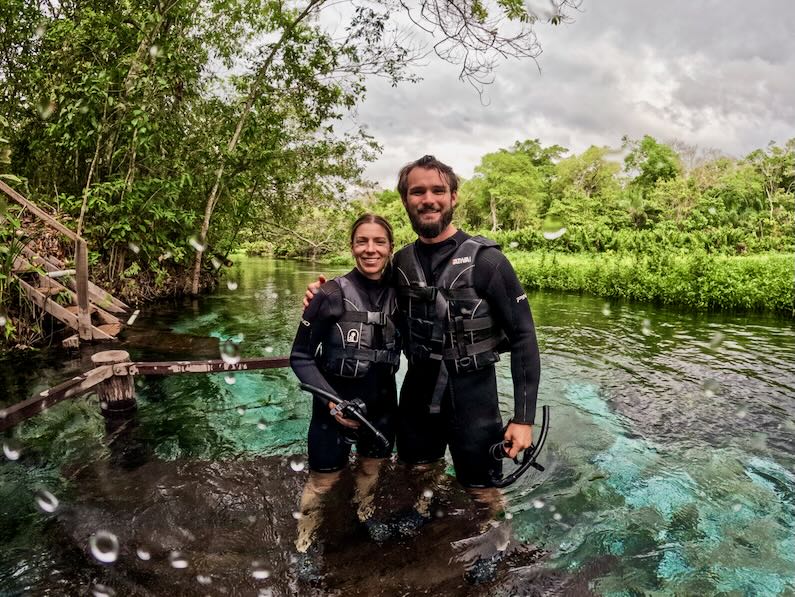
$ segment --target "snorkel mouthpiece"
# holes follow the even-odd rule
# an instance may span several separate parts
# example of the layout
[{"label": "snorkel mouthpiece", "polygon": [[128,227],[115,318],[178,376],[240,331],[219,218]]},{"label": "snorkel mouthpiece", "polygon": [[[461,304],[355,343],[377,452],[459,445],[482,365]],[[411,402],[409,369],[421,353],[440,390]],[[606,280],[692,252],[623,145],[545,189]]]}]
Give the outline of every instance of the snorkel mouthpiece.
[{"label": "snorkel mouthpiece", "polygon": [[[519,466],[513,472],[508,475],[500,477],[493,476],[491,480],[494,487],[501,488],[509,486],[526,473],[531,467],[542,472],[546,469],[535,460],[540,453],[544,445],[548,431],[549,421],[549,406],[542,406],[542,417],[541,428],[535,443],[525,450],[520,461],[518,456],[512,460]],[[500,460],[504,458],[509,458],[506,448],[510,448],[510,442],[500,442],[493,445],[489,448],[489,454],[496,460]]]}]

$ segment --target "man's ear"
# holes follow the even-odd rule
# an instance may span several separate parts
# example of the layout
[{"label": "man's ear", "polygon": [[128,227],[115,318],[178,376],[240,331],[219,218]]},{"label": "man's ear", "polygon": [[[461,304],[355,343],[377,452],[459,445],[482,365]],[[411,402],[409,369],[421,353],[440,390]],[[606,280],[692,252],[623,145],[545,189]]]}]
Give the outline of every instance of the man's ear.
[{"label": "man's ear", "polygon": [[458,196],[457,191],[455,191],[451,193],[451,203],[452,207],[455,207],[457,203],[457,198]]}]

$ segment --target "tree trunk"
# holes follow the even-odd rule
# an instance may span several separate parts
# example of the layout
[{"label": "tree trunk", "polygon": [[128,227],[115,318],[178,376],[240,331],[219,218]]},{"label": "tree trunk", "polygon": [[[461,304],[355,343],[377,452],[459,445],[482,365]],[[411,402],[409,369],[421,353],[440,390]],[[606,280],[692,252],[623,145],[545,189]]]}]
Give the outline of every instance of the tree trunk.
[{"label": "tree trunk", "polygon": [[498,226],[496,208],[496,202],[494,196],[490,194],[490,212],[492,224],[491,231],[496,233]]},{"label": "tree trunk", "polygon": [[[227,155],[232,154],[237,146],[246,122],[255,102],[261,94],[264,80],[277,53],[297,25],[308,16],[313,9],[323,3],[326,0],[311,0],[306,8],[287,26],[258,71],[245,102],[233,135],[227,146]],[[219,197],[219,192],[225,168],[225,156],[222,156],[220,165],[216,172],[215,180],[205,205],[204,216],[198,239],[198,246],[195,258],[191,286],[191,294],[198,295],[202,258],[206,244],[211,217]]]}]

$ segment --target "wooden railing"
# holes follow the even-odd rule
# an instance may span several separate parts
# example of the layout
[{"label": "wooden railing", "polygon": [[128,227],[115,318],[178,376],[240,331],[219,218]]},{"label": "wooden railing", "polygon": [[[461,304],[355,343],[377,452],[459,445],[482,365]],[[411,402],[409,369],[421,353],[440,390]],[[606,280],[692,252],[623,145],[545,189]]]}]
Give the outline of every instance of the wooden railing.
[{"label": "wooden railing", "polygon": [[75,243],[76,299],[78,310],[78,335],[81,340],[92,340],[92,334],[89,301],[88,254],[86,241],[71,230],[60,223],[51,216],[29,201],[0,179],[0,189],[7,195],[31,213],[41,219],[46,225],[64,235]]}]

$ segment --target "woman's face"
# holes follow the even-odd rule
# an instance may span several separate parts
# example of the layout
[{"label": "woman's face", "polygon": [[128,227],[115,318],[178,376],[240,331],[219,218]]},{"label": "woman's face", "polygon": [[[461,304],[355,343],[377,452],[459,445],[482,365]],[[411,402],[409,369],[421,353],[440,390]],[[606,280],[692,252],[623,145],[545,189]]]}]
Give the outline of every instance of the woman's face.
[{"label": "woman's face", "polygon": [[354,233],[351,249],[356,262],[357,269],[366,277],[376,280],[380,278],[391,254],[392,248],[387,232],[381,224],[371,223],[363,223],[358,226]]}]

